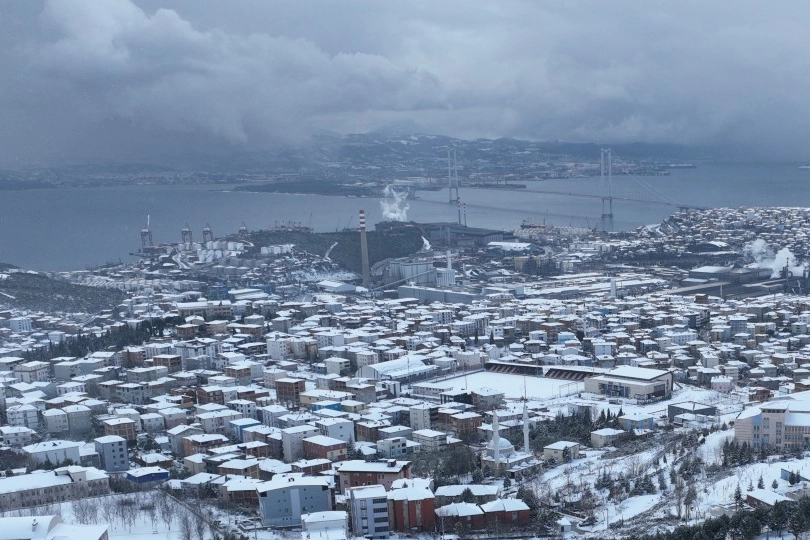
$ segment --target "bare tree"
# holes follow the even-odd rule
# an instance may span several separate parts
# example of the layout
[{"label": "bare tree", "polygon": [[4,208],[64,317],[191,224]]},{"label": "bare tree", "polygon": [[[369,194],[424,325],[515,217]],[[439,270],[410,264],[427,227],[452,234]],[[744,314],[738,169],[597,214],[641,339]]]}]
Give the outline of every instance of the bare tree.
[{"label": "bare tree", "polygon": [[201,505],[197,508],[198,512],[194,521],[194,528],[196,535],[197,540],[205,540],[208,525],[202,514],[202,507]]},{"label": "bare tree", "polygon": [[140,506],[141,510],[145,511],[149,517],[152,526],[153,532],[157,532],[158,511],[156,503],[152,502],[148,502]]},{"label": "bare tree", "polygon": [[87,516],[86,511],[87,503],[90,501],[87,499],[78,499],[71,502],[71,506],[72,512],[76,520],[81,524],[88,524]]},{"label": "bare tree", "polygon": [[175,518],[175,506],[176,502],[166,493],[164,491],[158,499],[158,508],[161,520],[166,524],[168,530],[171,531],[172,524]]},{"label": "bare tree", "polygon": [[193,519],[188,511],[184,511],[181,515],[179,521],[180,534],[181,540],[193,540]]}]

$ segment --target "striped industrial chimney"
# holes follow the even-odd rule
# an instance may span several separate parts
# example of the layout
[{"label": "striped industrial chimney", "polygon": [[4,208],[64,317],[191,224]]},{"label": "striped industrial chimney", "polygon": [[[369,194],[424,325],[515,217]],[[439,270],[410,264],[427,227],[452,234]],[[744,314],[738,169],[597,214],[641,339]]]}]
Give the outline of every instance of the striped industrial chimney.
[{"label": "striped industrial chimney", "polygon": [[364,287],[368,287],[370,283],[370,275],[369,260],[365,213],[362,209],[359,212],[360,239],[362,274],[362,283]]}]

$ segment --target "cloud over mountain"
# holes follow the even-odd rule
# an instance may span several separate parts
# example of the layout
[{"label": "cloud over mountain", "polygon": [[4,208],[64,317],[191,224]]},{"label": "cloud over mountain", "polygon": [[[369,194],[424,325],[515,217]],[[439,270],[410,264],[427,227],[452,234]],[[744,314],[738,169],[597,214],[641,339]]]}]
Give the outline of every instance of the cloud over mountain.
[{"label": "cloud over mountain", "polygon": [[772,6],[750,1],[729,4],[692,2],[537,2],[510,0],[498,3],[470,1],[387,3],[364,1],[271,3],[255,1],[224,3],[190,1],[70,0],[18,1],[0,4],[0,69],[8,75],[0,79],[0,165],[83,160],[156,160],[221,152],[259,151],[280,144],[303,141],[316,130],[355,132],[402,124],[423,131],[466,137],[512,137],[610,142],[669,142],[758,148],[762,156],[806,157],[810,115],[802,101],[810,88],[810,60],[802,53],[810,43],[810,35],[805,31],[810,5],[791,1]]}]

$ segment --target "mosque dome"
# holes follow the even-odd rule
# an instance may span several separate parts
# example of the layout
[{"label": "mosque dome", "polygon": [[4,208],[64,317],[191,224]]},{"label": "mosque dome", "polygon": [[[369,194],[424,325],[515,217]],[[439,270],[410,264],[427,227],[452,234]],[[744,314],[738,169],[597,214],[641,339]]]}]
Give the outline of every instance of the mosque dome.
[{"label": "mosque dome", "polygon": [[505,438],[498,438],[497,440],[493,438],[493,439],[488,442],[486,448],[487,453],[490,457],[494,457],[495,444],[498,443],[499,452],[502,457],[510,454],[514,452],[514,445]]}]

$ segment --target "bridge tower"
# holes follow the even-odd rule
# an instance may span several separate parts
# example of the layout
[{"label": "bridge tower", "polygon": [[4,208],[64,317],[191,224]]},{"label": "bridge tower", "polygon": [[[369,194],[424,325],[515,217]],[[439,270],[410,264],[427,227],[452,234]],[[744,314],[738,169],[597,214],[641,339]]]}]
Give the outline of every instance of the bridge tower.
[{"label": "bridge tower", "polygon": [[152,232],[150,226],[150,215],[148,215],[146,225],[141,231],[142,250],[152,249],[153,245],[153,239]]},{"label": "bridge tower", "polygon": [[[613,203],[612,188],[612,162],[613,154],[611,148],[602,148],[600,158],[600,180],[602,207],[601,221],[603,231],[612,231],[614,226],[614,217],[612,203]],[[605,176],[606,168],[607,170],[607,181]]]},{"label": "bridge tower", "polygon": [[459,195],[459,183],[457,173],[457,162],[455,149],[452,150],[452,159],[451,156],[451,149],[448,148],[448,154],[447,158],[448,168],[448,179],[449,203],[459,203],[460,200]]}]

